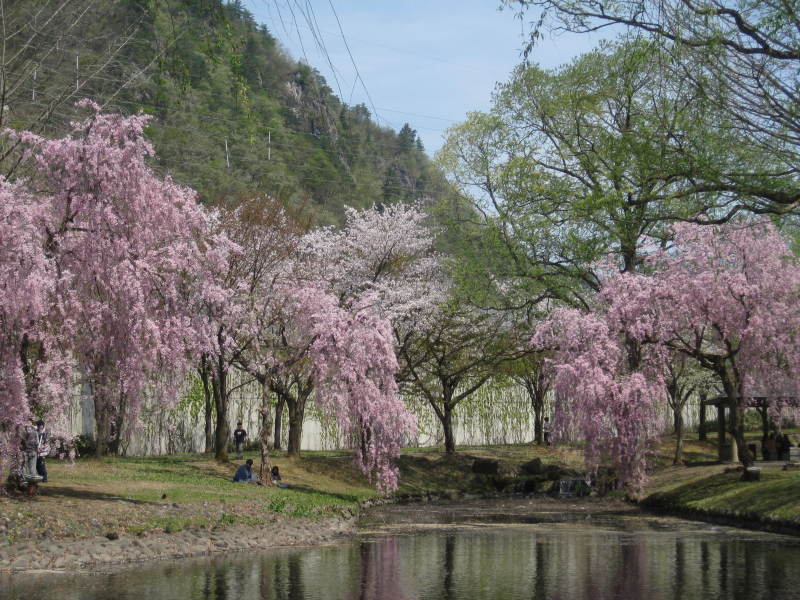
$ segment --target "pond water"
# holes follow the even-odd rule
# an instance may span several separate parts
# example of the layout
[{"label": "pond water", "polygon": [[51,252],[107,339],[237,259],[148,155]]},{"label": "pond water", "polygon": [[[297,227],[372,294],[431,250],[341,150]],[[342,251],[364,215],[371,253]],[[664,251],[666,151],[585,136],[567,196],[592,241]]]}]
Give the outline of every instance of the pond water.
[{"label": "pond water", "polygon": [[315,599],[335,600],[400,599],[594,599],[772,599],[800,598],[800,539],[603,509],[575,510],[554,503],[543,508],[521,502],[493,505],[472,503],[444,506],[394,506],[371,512],[363,524],[363,535],[321,547],[276,550],[135,566],[109,573],[0,575],[0,599],[96,600],[135,600],[187,599],[198,600]]}]

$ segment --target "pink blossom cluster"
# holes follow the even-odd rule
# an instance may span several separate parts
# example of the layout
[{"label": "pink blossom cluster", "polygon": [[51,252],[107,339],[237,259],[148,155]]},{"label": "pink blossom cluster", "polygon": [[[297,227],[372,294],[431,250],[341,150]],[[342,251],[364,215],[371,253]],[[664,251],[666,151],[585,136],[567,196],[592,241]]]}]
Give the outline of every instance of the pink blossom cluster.
[{"label": "pink blossom cluster", "polygon": [[62,433],[74,368],[92,387],[99,443],[131,431],[137,423],[145,390],[153,390],[166,407],[176,400],[187,371],[199,355],[212,354],[224,368],[253,364],[267,377],[286,369],[292,375],[304,370],[314,381],[318,401],[353,436],[358,466],[385,492],[397,488],[397,470],[393,463],[405,438],[414,431],[414,420],[400,400],[394,377],[398,369],[392,341],[392,323],[433,306],[441,295],[437,258],[423,212],[414,207],[393,207],[348,213],[347,226],[341,231],[321,230],[301,237],[284,212],[265,210],[257,200],[227,213],[206,211],[196,203],[194,191],[157,176],[145,162],[154,152],[143,133],[149,117],[103,114],[95,103],[81,102],[92,114],[64,138],[50,139],[28,132],[5,132],[26,149],[31,178],[20,182],[0,181],[0,457],[7,457],[18,448],[20,428],[34,413],[46,416],[53,436]]},{"label": "pink blossom cluster", "polygon": [[[135,424],[145,386],[161,383],[165,402],[176,399],[190,355],[207,343],[208,332],[197,308],[202,302],[219,301],[227,294],[208,275],[223,268],[230,248],[226,241],[211,234],[206,214],[196,202],[194,192],[158,176],[144,163],[153,150],[142,134],[148,118],[144,116],[125,117],[100,113],[98,105],[83,101],[92,114],[65,137],[51,140],[28,132],[5,132],[25,147],[32,166],[29,180],[14,183],[0,180],[0,269],[2,273],[0,304],[3,373],[0,385],[0,428],[4,433],[3,457],[17,444],[16,428],[28,420],[33,409],[46,416],[55,434],[67,407],[71,382],[69,367],[75,366],[92,385],[98,424],[108,429],[124,410],[126,422]],[[23,377],[22,348],[31,356],[28,377]]]},{"label": "pink blossom cluster", "polygon": [[374,299],[376,308],[395,326],[412,317],[419,321],[445,299],[441,259],[434,247],[434,231],[425,223],[429,217],[417,206],[391,205],[363,210],[347,209],[345,226],[340,230],[322,228],[311,232],[304,237],[300,250],[302,257],[298,277],[318,284],[323,281],[325,289],[348,302],[369,294]]},{"label": "pink blossom cluster", "polygon": [[587,461],[594,465],[609,457],[627,482],[640,484],[644,475],[646,445],[659,431],[655,407],[665,395],[664,382],[673,352],[692,358],[718,377],[731,404],[739,414],[754,396],[767,395],[774,399],[774,410],[797,404],[800,372],[800,266],[781,235],[769,221],[754,222],[735,222],[720,226],[674,225],[672,246],[655,252],[648,259],[649,274],[624,273],[609,277],[603,284],[596,308],[589,312],[560,309],[538,328],[533,341],[540,347],[554,349],[553,364],[556,371],[557,425],[562,434],[580,434],[587,442]]},{"label": "pink blossom cluster", "polygon": [[556,399],[554,406],[554,440],[582,439],[586,442],[585,455],[588,468],[592,470],[609,461],[616,467],[620,480],[637,485],[644,481],[648,445],[659,436],[661,416],[660,406],[665,398],[664,380],[660,374],[631,371],[628,367],[624,336],[610,328],[606,315],[601,312],[585,312],[574,309],[560,308],[537,328],[532,342],[538,347],[556,349],[552,361]]},{"label": "pink blossom cluster", "polygon": [[398,368],[390,323],[376,314],[373,308],[374,300],[370,294],[346,307],[341,306],[335,297],[311,285],[291,292],[302,320],[297,326],[313,340],[310,346],[311,367],[315,384],[317,404],[336,418],[340,427],[351,434],[354,442],[356,463],[365,475],[385,494],[398,487],[398,470],[394,462],[406,440],[416,432],[415,418],[406,408],[399,395],[395,377]]}]

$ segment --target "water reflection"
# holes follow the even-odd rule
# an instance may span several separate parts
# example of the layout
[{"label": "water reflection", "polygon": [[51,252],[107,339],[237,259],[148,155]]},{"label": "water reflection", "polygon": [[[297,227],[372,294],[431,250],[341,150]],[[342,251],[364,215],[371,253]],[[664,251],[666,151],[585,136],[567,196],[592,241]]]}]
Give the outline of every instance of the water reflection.
[{"label": "water reflection", "polygon": [[377,535],[318,548],[277,550],[134,568],[111,574],[0,576],[0,599],[21,599],[44,597],[54,600],[153,600],[182,598],[196,600],[272,600],[323,599],[341,600],[470,599],[537,599],[568,600],[722,598],[790,598],[800,589],[800,543],[791,538],[709,528],[665,531],[615,529],[571,523],[504,527],[479,527],[391,536]]}]

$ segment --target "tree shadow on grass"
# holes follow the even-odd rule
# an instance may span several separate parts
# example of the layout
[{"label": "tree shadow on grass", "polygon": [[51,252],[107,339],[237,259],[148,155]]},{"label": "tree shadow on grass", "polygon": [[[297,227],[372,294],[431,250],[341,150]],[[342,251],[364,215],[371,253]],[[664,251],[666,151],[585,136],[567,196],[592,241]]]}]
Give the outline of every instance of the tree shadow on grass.
[{"label": "tree shadow on grass", "polygon": [[39,487],[39,496],[58,498],[71,498],[83,500],[106,501],[120,501],[136,505],[160,506],[163,503],[135,499],[115,494],[87,490],[77,489],[69,487],[47,485]]},{"label": "tree shadow on grass", "polygon": [[775,510],[784,509],[795,513],[800,512],[800,477],[792,477],[779,475],[762,477],[761,481],[753,482],[745,482],[741,480],[741,474],[737,472],[715,474],[702,480],[695,480],[663,493],[655,494],[653,500],[661,504],[666,503],[677,506],[697,506],[716,510],[744,512],[751,514],[764,514]]},{"label": "tree shadow on grass", "polygon": [[683,463],[685,467],[691,468],[700,467],[705,467],[723,464],[718,460],[695,460],[685,459]]},{"label": "tree shadow on grass", "polygon": [[[180,484],[187,483],[186,479],[192,479],[200,477],[213,480],[228,480],[233,476],[234,470],[229,473],[221,472],[210,467],[205,467],[193,465],[187,465],[180,469],[158,468],[147,468],[143,472],[147,474],[162,474],[167,476],[167,478],[156,481],[167,484]],[[202,481],[194,481],[194,483],[202,483]],[[130,480],[136,481],[135,476]],[[173,477],[174,480],[168,479]]]},{"label": "tree shadow on grass", "polygon": [[310,487],[306,485],[290,485],[286,488],[277,488],[266,486],[269,489],[280,489],[290,493],[293,491],[303,492],[316,495],[333,497],[349,503],[357,503],[359,499],[358,495],[344,494],[327,491],[324,491]]}]

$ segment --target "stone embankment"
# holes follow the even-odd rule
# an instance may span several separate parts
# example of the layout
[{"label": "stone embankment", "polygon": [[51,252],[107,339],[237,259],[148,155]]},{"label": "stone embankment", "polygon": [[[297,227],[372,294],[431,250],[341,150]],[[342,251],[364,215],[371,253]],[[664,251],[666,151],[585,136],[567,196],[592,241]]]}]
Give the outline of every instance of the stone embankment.
[{"label": "stone embankment", "polygon": [[285,546],[303,546],[320,544],[338,537],[355,534],[355,520],[342,518],[319,520],[285,518],[264,527],[237,525],[212,530],[197,528],[170,533],[161,533],[138,536],[132,535],[104,536],[76,539],[26,541],[0,547],[0,571],[12,571],[41,569],[64,570],[85,570],[110,565],[142,561],[179,558],[237,551],[254,550]]}]

